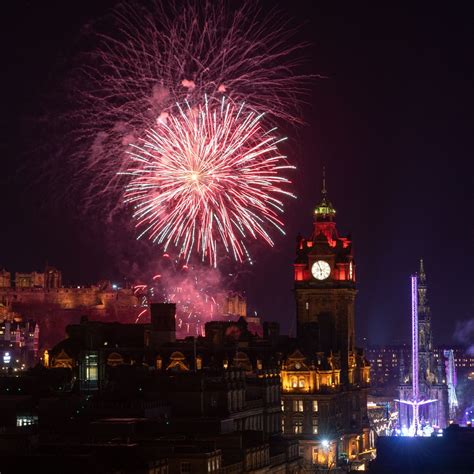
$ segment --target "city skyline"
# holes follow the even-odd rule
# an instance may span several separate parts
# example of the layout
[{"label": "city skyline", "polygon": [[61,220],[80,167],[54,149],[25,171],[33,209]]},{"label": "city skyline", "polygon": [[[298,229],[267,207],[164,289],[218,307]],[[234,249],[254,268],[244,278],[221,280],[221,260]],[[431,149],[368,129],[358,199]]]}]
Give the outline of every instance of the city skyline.
[{"label": "city skyline", "polygon": [[70,2],[19,0],[5,5],[0,46],[5,71],[0,78],[3,94],[0,189],[0,474],[21,472],[170,474],[307,473],[474,473],[474,257],[472,250],[474,197],[472,127],[474,120],[472,6],[371,5],[279,0],[86,0]]},{"label": "city skyline", "polygon": [[[454,338],[457,321],[466,323],[474,317],[470,285],[472,225],[462,226],[472,217],[471,166],[469,161],[471,110],[465,105],[472,101],[469,62],[468,18],[433,8],[425,18],[425,11],[382,8],[371,11],[356,9],[340,12],[334,7],[316,5],[298,9],[282,1],[278,6],[297,22],[307,20],[299,33],[302,40],[310,42],[308,71],[327,77],[314,80],[308,105],[302,109],[306,126],[289,130],[289,155],[299,168],[294,180],[298,198],[285,213],[286,237],[277,237],[275,248],[257,248],[254,267],[243,267],[243,286],[251,306],[266,320],[278,320],[285,331],[291,330],[295,315],[292,288],[292,265],[296,234],[310,231],[313,209],[320,197],[322,167],[326,166],[328,194],[337,211],[337,223],[344,233],[352,233],[358,273],[357,333],[359,340],[366,337],[370,343],[384,344],[409,339],[410,307],[409,275],[416,271],[420,257],[425,261],[433,319],[434,338],[440,343],[461,343]],[[104,14],[113,3],[97,6],[88,1],[69,10],[49,3],[38,7],[20,1],[7,11],[10,27],[3,30],[7,38],[16,38],[16,49],[4,38],[4,55],[9,61],[11,72],[2,78],[3,89],[11,91],[4,116],[6,169],[7,181],[2,180],[2,209],[4,213],[3,251],[0,264],[11,271],[40,270],[47,261],[62,269],[69,283],[93,283],[100,278],[118,279],[125,245],[132,236],[123,234],[124,245],[113,249],[107,222],[101,229],[93,219],[82,221],[72,216],[70,207],[41,198],[54,192],[44,188],[23,168],[31,159],[33,143],[28,139],[28,127],[42,103],[42,97],[50,93],[83,25]],[[40,55],[30,48],[34,38],[39,39]],[[33,159],[41,160],[41,150],[37,151]],[[16,27],[24,36],[14,36]]]}]

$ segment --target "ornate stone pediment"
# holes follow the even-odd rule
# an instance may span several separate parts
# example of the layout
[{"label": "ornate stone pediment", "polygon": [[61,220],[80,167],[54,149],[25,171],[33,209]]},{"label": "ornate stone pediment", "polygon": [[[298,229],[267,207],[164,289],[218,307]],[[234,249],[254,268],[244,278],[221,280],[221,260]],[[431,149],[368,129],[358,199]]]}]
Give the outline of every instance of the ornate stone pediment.
[{"label": "ornate stone pediment", "polygon": [[64,350],[62,348],[60,352],[53,360],[52,368],[67,368],[72,369],[73,365],[73,360]]},{"label": "ornate stone pediment", "polygon": [[167,370],[182,371],[189,371],[189,366],[186,362],[186,358],[185,357],[181,352],[177,351],[176,351],[171,354],[170,358],[170,362],[167,367]]},{"label": "ornate stone pediment", "polygon": [[301,352],[298,348],[292,354],[288,356],[286,363],[286,370],[309,370],[309,368],[306,362],[306,358]]}]

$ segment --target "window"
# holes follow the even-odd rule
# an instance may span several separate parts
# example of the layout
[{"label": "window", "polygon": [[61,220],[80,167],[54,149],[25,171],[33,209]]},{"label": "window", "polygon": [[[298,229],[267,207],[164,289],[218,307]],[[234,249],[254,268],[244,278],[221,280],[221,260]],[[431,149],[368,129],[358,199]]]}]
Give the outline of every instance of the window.
[{"label": "window", "polygon": [[303,424],[302,420],[295,420],[293,424],[293,426],[294,430],[293,430],[295,434],[301,434],[303,431]]},{"label": "window", "polygon": [[187,462],[182,462],[180,467],[180,471],[182,474],[186,473],[190,473],[191,471],[191,463]]},{"label": "window", "polygon": [[303,412],[304,410],[303,404],[303,400],[293,400],[293,411],[296,412]]},{"label": "window", "polygon": [[281,429],[284,434],[285,431],[285,420],[283,417],[281,420]]},{"label": "window", "polygon": [[98,358],[97,354],[87,354],[85,357],[86,379],[87,381],[91,381],[93,382],[98,380]]},{"label": "window", "polygon": [[297,383],[297,377],[292,377],[291,380],[291,384],[292,388],[297,388],[298,384]]},{"label": "window", "polygon": [[312,403],[312,411],[314,412],[318,412],[318,402],[317,400],[313,400]]},{"label": "window", "polygon": [[285,404],[284,400],[281,400],[281,409],[284,413],[285,408]]},{"label": "window", "polygon": [[305,378],[303,377],[299,377],[299,381],[298,384],[299,388],[304,388],[305,386]]},{"label": "window", "polygon": [[95,366],[89,366],[91,367],[86,367],[86,380],[93,381],[97,381],[98,377],[98,368]]},{"label": "window", "polygon": [[314,434],[318,434],[318,422],[317,418],[313,418],[312,421],[312,433]]},{"label": "window", "polygon": [[35,425],[38,421],[38,417],[36,416],[17,416],[16,421],[16,426],[18,427]]}]

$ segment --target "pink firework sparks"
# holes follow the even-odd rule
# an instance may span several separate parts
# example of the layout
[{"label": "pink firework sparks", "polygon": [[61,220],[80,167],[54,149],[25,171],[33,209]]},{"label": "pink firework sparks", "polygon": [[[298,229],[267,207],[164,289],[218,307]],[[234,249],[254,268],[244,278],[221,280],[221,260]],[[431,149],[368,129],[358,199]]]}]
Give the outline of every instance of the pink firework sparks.
[{"label": "pink firework sparks", "polygon": [[[134,318],[135,323],[144,323],[150,320],[149,306],[150,302],[169,302],[176,303],[176,328],[178,337],[185,337],[191,335],[204,335],[205,323],[218,318],[229,317],[229,310],[226,304],[227,298],[232,294],[224,288],[220,271],[207,265],[183,264],[183,262],[173,260],[167,255],[157,262],[159,273],[152,277],[149,285],[141,284],[134,285],[134,294],[138,297],[139,303],[136,309],[137,313]],[[158,274],[160,278],[155,278]]]},{"label": "pink firework sparks", "polygon": [[223,99],[211,103],[207,99],[193,109],[187,104],[158,128],[150,130],[141,146],[132,145],[132,166],[127,173],[132,178],[125,191],[125,201],[134,206],[134,217],[140,234],[163,246],[165,251],[172,245],[179,249],[179,253],[187,262],[194,250],[215,267],[220,246],[238,261],[251,260],[244,242],[249,239],[260,239],[274,245],[267,228],[274,227],[284,233],[279,215],[283,212],[282,196],[295,196],[283,188],[291,182],[280,174],[282,170],[293,168],[278,151],[278,143],[285,139],[277,137],[275,130],[265,131],[262,126],[261,115],[229,100]]},{"label": "pink firework sparks", "polygon": [[117,211],[121,201],[117,198],[126,183],[122,173],[129,167],[124,151],[131,144],[138,144],[147,130],[167,121],[169,116],[176,113],[175,104],[186,100],[194,104],[206,96],[220,99],[224,94],[236,103],[244,102],[273,122],[301,123],[300,105],[314,76],[306,74],[301,68],[305,45],[296,39],[296,28],[291,26],[282,14],[276,10],[264,13],[255,1],[247,0],[237,6],[225,1],[198,0],[168,1],[153,0],[145,6],[139,2],[121,2],[104,22],[90,29],[92,38],[85,37],[90,48],[85,50],[68,86],[74,93],[73,102],[66,113],[67,122],[73,129],[71,138],[67,141],[75,150],[61,150],[61,159],[67,152],[76,179],[70,184],[85,196],[83,209],[107,213]]},{"label": "pink firework sparks", "polygon": [[133,125],[142,120],[155,120],[166,115],[176,102],[209,96],[225,94],[237,102],[251,102],[253,107],[260,112],[292,122],[301,122],[301,117],[295,112],[295,107],[304,95],[308,81],[314,77],[300,71],[302,60],[301,50],[307,47],[294,39],[296,28],[291,26],[281,13],[275,10],[263,14],[256,1],[245,1],[233,8],[228,2],[205,0],[164,1],[154,0],[146,8],[138,2],[121,2],[113,12],[113,29],[107,26],[108,34],[95,32],[95,44],[100,44],[92,53],[93,61],[82,66],[83,77],[93,86],[82,98],[102,115],[109,114],[114,122],[120,117]]}]

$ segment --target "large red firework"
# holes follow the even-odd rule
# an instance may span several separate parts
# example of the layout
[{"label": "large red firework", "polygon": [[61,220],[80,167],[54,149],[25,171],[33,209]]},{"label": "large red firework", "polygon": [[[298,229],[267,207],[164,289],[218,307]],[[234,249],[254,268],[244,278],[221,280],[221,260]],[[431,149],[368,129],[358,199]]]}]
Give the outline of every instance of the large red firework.
[{"label": "large red firework", "polygon": [[66,116],[74,127],[73,138],[67,141],[77,149],[70,153],[62,149],[62,155],[69,154],[77,178],[73,182],[85,195],[85,207],[108,212],[117,208],[118,198],[126,181],[121,173],[129,167],[124,151],[131,144],[139,144],[146,131],[153,128],[170,114],[176,115],[176,103],[189,102],[196,105],[205,96],[218,100],[225,95],[235,102],[248,104],[258,113],[265,113],[267,122],[301,123],[298,107],[311,77],[300,69],[303,45],[295,37],[296,29],[277,11],[263,12],[255,1],[248,0],[236,5],[225,1],[198,0],[170,1],[152,0],[146,4],[138,2],[121,2],[114,10],[111,16],[88,30],[92,32],[89,43],[93,48],[81,55],[81,63],[74,73],[73,84],[69,84],[76,102]]},{"label": "large red firework", "polygon": [[132,145],[133,149],[130,153],[133,165],[126,173],[132,177],[126,188],[125,201],[133,205],[137,226],[143,235],[162,245],[165,251],[171,244],[179,249],[179,255],[188,260],[194,250],[215,267],[219,248],[231,253],[237,261],[251,260],[244,242],[249,239],[261,239],[273,246],[273,241],[268,231],[271,226],[283,232],[279,214],[283,212],[282,196],[293,196],[284,186],[291,182],[280,173],[283,169],[294,168],[278,150],[278,143],[284,140],[276,135],[276,130],[265,131],[261,121],[262,115],[224,98],[211,103],[206,99],[195,107],[179,107],[179,114],[171,115],[158,127],[149,131],[142,145]]}]

